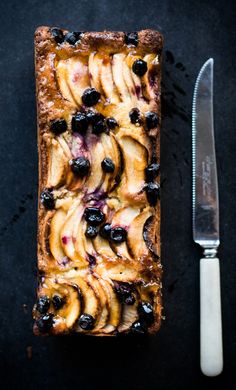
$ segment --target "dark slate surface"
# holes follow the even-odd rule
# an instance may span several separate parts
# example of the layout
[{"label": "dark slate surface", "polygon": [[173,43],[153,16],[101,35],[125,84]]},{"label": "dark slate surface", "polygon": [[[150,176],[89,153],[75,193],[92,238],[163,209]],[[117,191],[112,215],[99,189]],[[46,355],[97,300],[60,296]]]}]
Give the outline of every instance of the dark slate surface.
[{"label": "dark slate surface", "polygon": [[[235,209],[236,171],[235,144],[236,138],[235,101],[235,1],[198,0],[160,1],[147,0],[143,1],[76,0],[64,1],[9,0],[1,2],[0,9],[0,140],[1,172],[0,191],[1,195],[0,246],[0,345],[1,389],[94,389],[101,385],[105,388],[142,390],[150,387],[158,389],[198,389],[205,384],[208,389],[220,383],[226,389],[234,388],[236,365],[236,316]],[[56,25],[73,30],[101,30],[106,29],[131,31],[148,27],[161,30],[165,37],[165,59],[163,65],[163,114],[162,145],[162,242],[164,271],[164,299],[166,320],[157,336],[145,339],[102,339],[74,337],[54,338],[37,338],[32,335],[31,309],[35,298],[37,162],[33,50],[33,32],[38,25]],[[225,370],[219,378],[206,378],[199,372],[199,335],[198,260],[201,252],[193,245],[191,234],[191,124],[190,120],[192,92],[197,73],[204,61],[211,56],[215,58],[215,113],[216,143],[219,173],[221,232],[222,288]]]}]

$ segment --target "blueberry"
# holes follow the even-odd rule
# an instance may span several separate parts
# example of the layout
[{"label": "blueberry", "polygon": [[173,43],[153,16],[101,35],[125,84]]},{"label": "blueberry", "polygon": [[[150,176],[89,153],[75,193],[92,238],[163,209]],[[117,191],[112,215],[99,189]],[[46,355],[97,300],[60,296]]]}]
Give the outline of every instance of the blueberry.
[{"label": "blueberry", "polygon": [[106,124],[109,129],[114,130],[118,125],[118,124],[115,118],[111,117],[108,117],[106,120]]},{"label": "blueberry", "polygon": [[123,297],[123,296],[127,297],[131,295],[132,290],[132,286],[129,283],[125,282],[114,282],[114,288],[116,292],[118,295]]},{"label": "blueberry", "polygon": [[137,46],[138,44],[138,33],[136,32],[129,32],[131,33],[126,33],[125,36],[125,43],[128,45],[132,45]]},{"label": "blueberry", "polygon": [[101,164],[103,171],[107,173],[113,173],[115,169],[115,165],[112,160],[113,159],[111,159],[107,157],[105,158],[104,159]]},{"label": "blueberry", "polygon": [[50,301],[49,297],[45,295],[46,296],[40,296],[37,301],[36,305],[36,309],[39,313],[44,314],[47,312],[50,306]]},{"label": "blueberry", "polygon": [[154,112],[150,112],[152,111],[145,113],[146,120],[146,124],[148,129],[150,129],[154,128],[159,124],[159,120],[158,115]]},{"label": "blueberry", "polygon": [[147,67],[147,63],[141,59],[137,59],[136,62],[135,60],[132,66],[132,69],[135,74],[141,77],[146,73],[148,68]]},{"label": "blueberry", "polygon": [[105,217],[104,213],[98,208],[96,207],[87,207],[84,212],[84,216],[86,221],[90,224],[94,226],[98,226],[99,225],[104,221]]},{"label": "blueberry", "polygon": [[135,302],[135,297],[132,293],[131,295],[127,296],[124,301],[125,303],[125,304],[129,305],[133,305]]},{"label": "blueberry", "polygon": [[125,241],[126,241],[127,233],[127,232],[124,228],[120,227],[116,227],[116,228],[111,229],[110,238],[114,243],[119,244]]},{"label": "blueberry", "polygon": [[151,182],[147,184],[145,188],[146,192],[147,198],[148,201],[151,206],[155,206],[160,195],[160,188],[159,184]]},{"label": "blueberry", "polygon": [[50,210],[54,209],[55,205],[55,201],[53,195],[53,194],[50,190],[46,189],[45,189],[41,194],[40,198],[41,202],[45,208],[45,209]]},{"label": "blueberry", "polygon": [[147,329],[145,324],[139,321],[137,321],[132,324],[131,330],[134,334],[138,334],[143,335],[147,332]]},{"label": "blueberry", "polygon": [[110,238],[111,226],[109,223],[105,223],[107,224],[102,225],[99,231],[99,235],[104,238],[107,239],[109,239]]},{"label": "blueberry", "polygon": [[96,263],[96,257],[92,255],[88,254],[88,258],[87,259],[89,263],[89,265],[91,268],[95,267]]},{"label": "blueberry", "polygon": [[66,131],[67,129],[67,121],[66,123],[65,119],[55,119],[57,120],[52,121],[50,125],[50,130],[56,135],[58,135]]},{"label": "blueberry", "polygon": [[114,282],[114,288],[121,302],[126,304],[129,305],[133,305],[135,302],[135,297],[132,293],[133,288],[129,283],[121,282]]},{"label": "blueberry", "polygon": [[57,28],[52,28],[51,31],[51,33],[55,41],[60,44],[61,43],[64,41],[64,37],[63,32],[61,29]]},{"label": "blueberry", "polygon": [[98,232],[98,228],[96,226],[92,226],[90,224],[87,228],[85,233],[86,237],[91,238],[95,238],[97,236]]},{"label": "blueberry", "polygon": [[84,105],[89,107],[97,104],[100,98],[100,93],[94,88],[87,88],[84,92],[82,96],[82,101]]},{"label": "blueberry", "polygon": [[69,161],[71,168],[72,172],[80,177],[84,177],[88,174],[90,167],[90,163],[88,159],[84,157],[79,157]]},{"label": "blueberry", "polygon": [[91,125],[98,123],[100,121],[104,120],[104,116],[102,114],[92,111],[88,111],[86,114],[88,120],[90,124],[93,124]]},{"label": "blueberry", "polygon": [[65,299],[64,299],[58,295],[54,295],[52,298],[52,303],[55,309],[57,310],[61,309],[64,305],[65,303]]},{"label": "blueberry", "polygon": [[53,325],[53,315],[51,312],[40,317],[36,322],[36,324],[38,328],[41,333],[45,333],[49,332],[49,331]]},{"label": "blueberry", "polygon": [[105,132],[106,128],[106,126],[104,120],[102,120],[104,119],[100,120],[97,122],[93,124],[93,133],[99,135],[97,134],[102,134],[100,133]]},{"label": "blueberry", "polygon": [[79,319],[78,324],[83,330],[92,330],[94,328],[95,320],[93,316],[85,313],[81,315]]},{"label": "blueberry", "polygon": [[68,32],[65,36],[64,40],[66,41],[64,42],[68,42],[70,45],[74,45],[80,40],[82,33],[82,32]]},{"label": "blueberry", "polygon": [[84,134],[87,130],[89,123],[89,121],[86,115],[87,114],[81,113],[77,113],[76,115],[72,117],[72,131]]},{"label": "blueberry", "polygon": [[138,307],[138,311],[140,319],[147,323],[149,325],[150,325],[154,322],[154,318],[153,307],[149,302],[141,302]]},{"label": "blueberry", "polygon": [[159,173],[160,168],[160,164],[156,163],[151,163],[153,164],[148,165],[145,170],[146,176],[146,180],[149,182],[153,181],[158,175]]},{"label": "blueberry", "polygon": [[131,123],[136,124],[134,123],[139,123],[140,121],[140,112],[138,108],[133,108],[129,113],[129,115]]}]

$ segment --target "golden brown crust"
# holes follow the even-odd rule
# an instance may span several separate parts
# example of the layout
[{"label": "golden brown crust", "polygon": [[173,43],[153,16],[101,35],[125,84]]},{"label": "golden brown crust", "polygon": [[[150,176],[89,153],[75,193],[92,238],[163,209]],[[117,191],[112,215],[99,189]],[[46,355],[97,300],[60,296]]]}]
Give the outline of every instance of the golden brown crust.
[{"label": "golden brown crust", "polygon": [[[158,56],[159,60],[158,64],[151,63],[146,80],[142,81],[142,86],[147,95],[149,87],[152,93],[148,98],[149,102],[145,110],[157,112],[160,119],[160,112],[161,52],[163,44],[163,38],[159,32],[151,30],[143,30],[138,33],[138,47],[133,47],[125,44],[125,32],[83,32],[79,45],[74,46],[67,44],[57,45],[51,33],[51,27],[39,27],[35,33],[35,60],[37,107],[38,133],[39,177],[38,229],[38,269],[47,273],[49,278],[55,277],[55,272],[61,274],[70,270],[70,266],[62,266],[57,263],[48,249],[48,237],[50,229],[50,222],[55,212],[45,210],[40,201],[40,193],[46,188],[49,181],[49,172],[50,148],[52,137],[50,131],[50,121],[64,117],[68,124],[68,132],[72,131],[70,125],[72,115],[78,110],[78,104],[72,99],[66,99],[59,87],[56,65],[60,62],[77,56],[86,57],[95,51],[101,53],[103,57],[121,53],[127,55],[131,52],[132,56],[136,58],[154,54]],[[148,329],[149,333],[155,333],[160,327],[162,307],[161,290],[161,269],[160,260],[150,254],[140,260],[141,268],[141,278],[131,279],[135,283],[140,284],[141,280],[154,285],[150,288],[155,314],[155,322]],[[148,236],[154,248],[154,252],[160,255],[160,206],[159,201],[155,209],[151,208],[153,216],[152,222],[148,228]],[[160,161],[160,127],[159,125],[149,131],[148,141],[152,148],[148,145],[148,162],[155,161]],[[134,199],[141,211],[145,206],[144,193],[133,198],[128,195],[126,199]],[[68,332],[60,323],[52,333]],[[105,104],[101,111],[106,117],[107,109]],[[122,145],[122,137],[118,135],[119,149]],[[107,335],[111,334],[101,331],[97,335]],[[34,318],[38,316],[34,308]],[[38,333],[37,325],[34,332]],[[143,101],[147,101],[145,95]],[[39,288],[39,296],[42,287]],[[140,129],[137,128],[137,135]],[[125,121],[123,127],[125,128]]]}]

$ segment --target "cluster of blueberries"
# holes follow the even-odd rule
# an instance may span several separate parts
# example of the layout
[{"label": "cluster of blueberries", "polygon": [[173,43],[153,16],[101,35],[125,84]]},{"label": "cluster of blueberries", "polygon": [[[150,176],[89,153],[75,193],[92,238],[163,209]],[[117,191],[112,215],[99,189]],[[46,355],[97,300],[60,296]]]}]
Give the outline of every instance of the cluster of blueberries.
[{"label": "cluster of blueberries", "polygon": [[[107,239],[116,244],[119,244],[125,241],[127,236],[127,231],[121,227],[117,227],[111,228],[111,224],[106,223],[101,226],[105,219],[105,215],[99,208],[95,207],[87,207],[84,212],[84,217],[88,225],[85,234],[88,238],[95,238],[98,234],[105,239]],[[101,225],[100,229],[97,228]]]}]

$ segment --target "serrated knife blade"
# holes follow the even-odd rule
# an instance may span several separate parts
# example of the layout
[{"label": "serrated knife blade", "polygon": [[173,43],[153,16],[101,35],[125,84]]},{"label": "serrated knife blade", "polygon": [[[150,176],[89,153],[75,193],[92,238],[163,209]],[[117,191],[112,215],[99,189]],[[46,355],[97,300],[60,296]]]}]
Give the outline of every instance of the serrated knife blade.
[{"label": "serrated knife blade", "polygon": [[219,235],[219,212],[218,189],[214,134],[213,109],[213,68],[214,62],[211,57],[202,67],[197,78],[194,90],[193,99],[192,122],[192,164],[193,168],[192,179],[193,213],[193,240],[202,247],[204,256],[200,261],[200,359],[201,369],[204,374],[208,376],[215,376],[221,373],[223,368],[221,305],[220,284],[220,275],[219,260],[216,256],[218,247],[220,242]]},{"label": "serrated knife blade", "polygon": [[218,190],[217,172],[214,139],[213,110],[213,59],[209,59],[200,70],[195,86],[193,98],[193,125],[192,129],[193,143],[193,240],[207,250],[214,251],[219,245],[219,213]]}]

